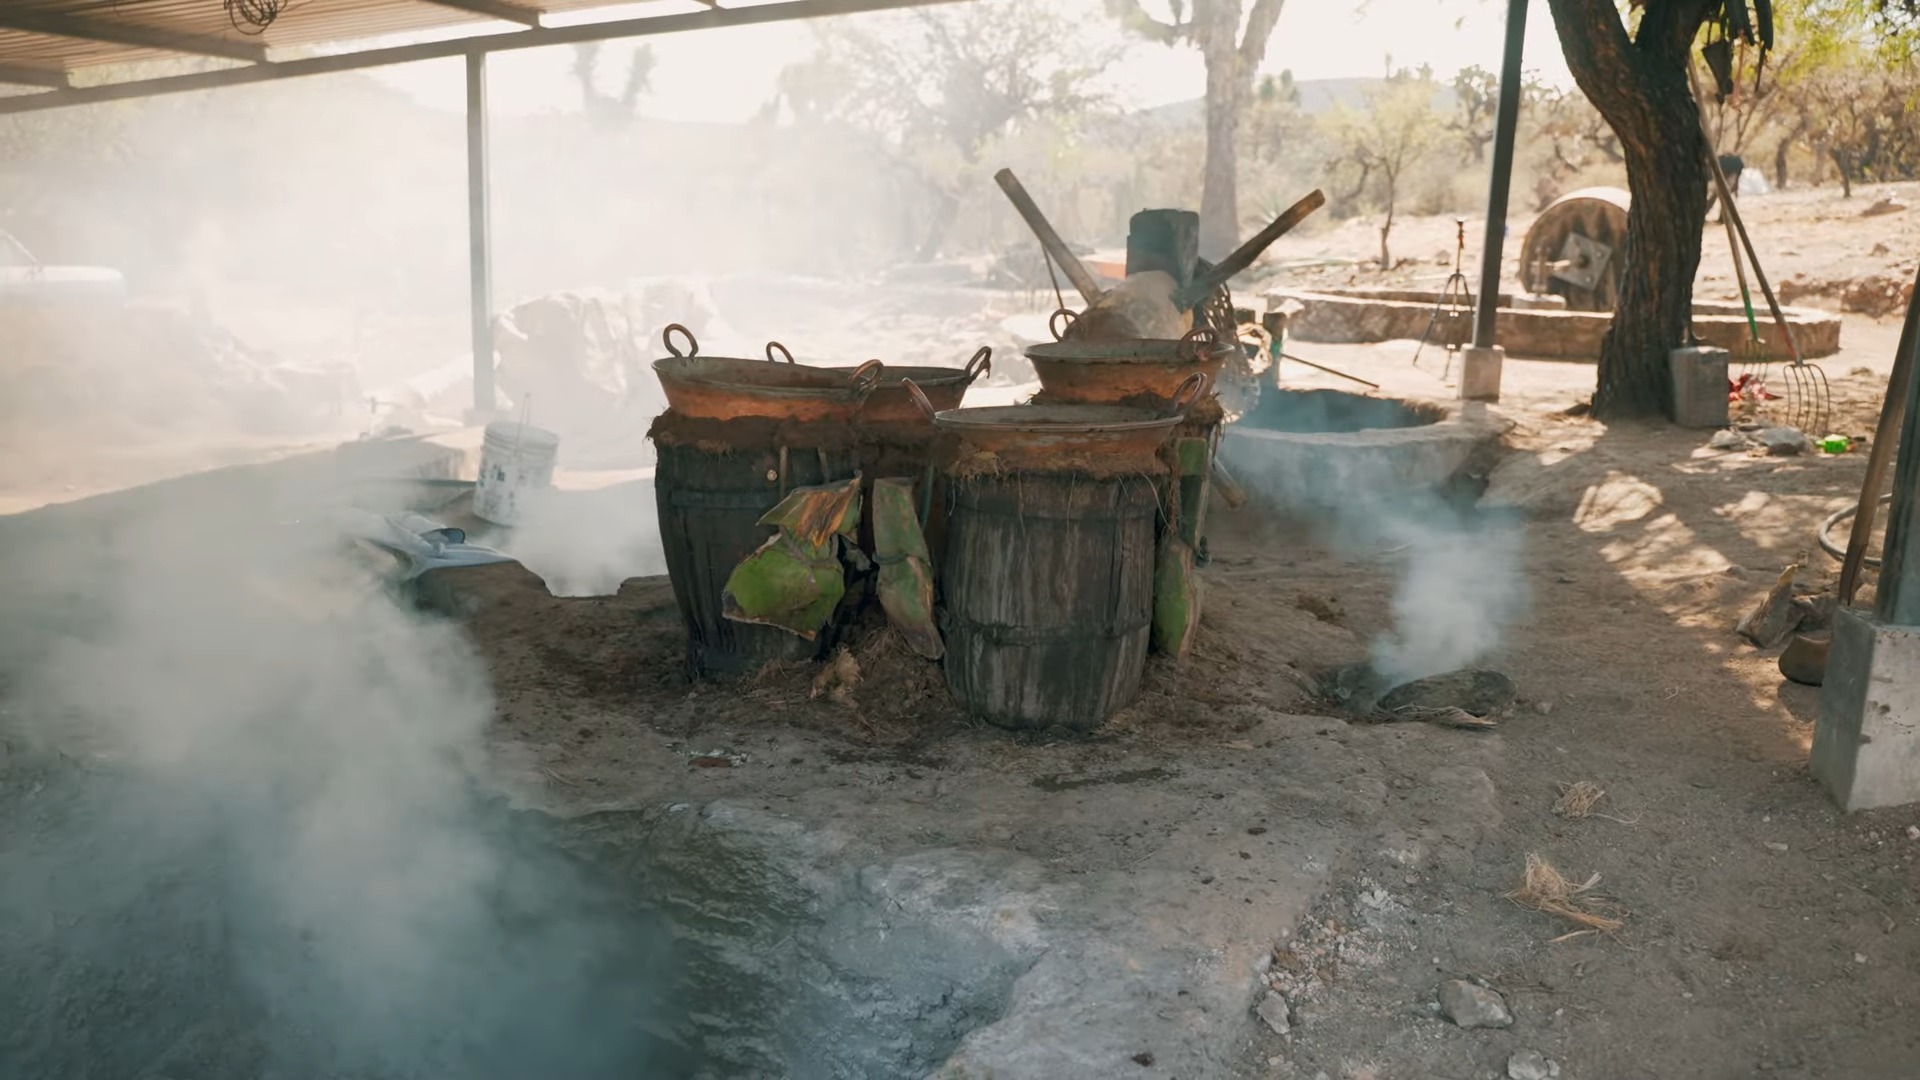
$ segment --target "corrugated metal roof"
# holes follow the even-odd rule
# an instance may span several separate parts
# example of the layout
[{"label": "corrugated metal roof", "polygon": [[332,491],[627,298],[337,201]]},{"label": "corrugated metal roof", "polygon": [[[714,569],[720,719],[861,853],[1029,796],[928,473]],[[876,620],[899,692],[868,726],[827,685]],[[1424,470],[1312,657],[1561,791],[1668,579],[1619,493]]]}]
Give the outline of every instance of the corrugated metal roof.
[{"label": "corrugated metal roof", "polygon": [[[188,55],[215,55],[237,60],[258,59],[257,50],[294,50],[296,54],[405,35],[463,30],[484,33],[527,28],[522,24],[501,21],[481,12],[510,8],[537,16],[566,15],[600,8],[633,6],[635,0],[290,0],[267,28],[250,27],[231,14],[225,0],[5,0],[0,3],[0,71],[71,72],[108,65],[133,64]],[[689,10],[697,6],[682,0],[650,0],[633,13],[640,16]]]}]

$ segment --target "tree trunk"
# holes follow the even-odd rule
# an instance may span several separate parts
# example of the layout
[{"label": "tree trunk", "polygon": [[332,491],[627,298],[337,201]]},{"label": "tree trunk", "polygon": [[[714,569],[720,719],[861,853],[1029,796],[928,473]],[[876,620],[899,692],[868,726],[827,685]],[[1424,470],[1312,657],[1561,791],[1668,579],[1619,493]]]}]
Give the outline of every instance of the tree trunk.
[{"label": "tree trunk", "polygon": [[1693,285],[1700,260],[1709,182],[1695,106],[1681,74],[1675,75],[1672,85],[1650,99],[1644,115],[1652,121],[1641,131],[1628,124],[1618,130],[1625,155],[1631,196],[1621,288],[1611,328],[1603,340],[1593,412],[1599,418],[1670,415],[1672,407],[1668,354],[1685,343],[1690,329]]},{"label": "tree trunk", "polygon": [[945,191],[935,191],[935,205],[925,233],[915,255],[915,262],[929,262],[937,257],[948,233],[958,216],[960,201],[955,195]]},{"label": "tree trunk", "polygon": [[1382,271],[1391,271],[1392,265],[1389,248],[1389,236],[1393,225],[1394,209],[1393,200],[1390,193],[1387,205],[1385,219],[1379,231],[1380,235],[1380,263]]},{"label": "tree trunk", "polygon": [[1216,261],[1232,251],[1240,242],[1237,202],[1237,146],[1242,110],[1251,91],[1250,80],[1242,74],[1237,51],[1228,51],[1224,56],[1207,56],[1206,121],[1206,148],[1204,161],[1200,243],[1203,256]]},{"label": "tree trunk", "polygon": [[1706,143],[1686,73],[1691,45],[1708,12],[1708,0],[1668,0],[1646,3],[1634,37],[1630,39],[1613,0],[1548,0],[1571,74],[1615,134],[1625,159],[1631,201],[1625,243],[1615,257],[1622,259],[1621,289],[1599,361],[1593,414],[1604,419],[1672,414],[1669,353],[1686,342],[1690,329],[1693,284],[1700,257],[1709,183]]},{"label": "tree trunk", "polygon": [[1793,136],[1782,137],[1776,147],[1774,164],[1775,184],[1776,190],[1785,190],[1788,185],[1788,156]]},{"label": "tree trunk", "polygon": [[1843,188],[1843,198],[1850,198],[1852,193],[1851,189],[1852,175],[1846,155],[1837,149],[1829,152],[1839,175]]}]

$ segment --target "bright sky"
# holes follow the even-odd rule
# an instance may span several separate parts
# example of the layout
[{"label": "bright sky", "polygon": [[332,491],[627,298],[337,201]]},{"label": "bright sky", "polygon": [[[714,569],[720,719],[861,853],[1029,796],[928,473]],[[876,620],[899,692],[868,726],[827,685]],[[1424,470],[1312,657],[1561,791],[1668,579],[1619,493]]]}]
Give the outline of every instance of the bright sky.
[{"label": "bright sky", "polygon": [[[1290,0],[1267,50],[1264,72],[1291,69],[1298,80],[1382,75],[1390,55],[1395,67],[1431,64],[1442,80],[1473,64],[1499,70],[1506,6],[1498,0],[1365,0],[1358,8],[1348,0]],[[771,97],[779,70],[812,54],[812,32],[801,22],[657,36],[649,39],[658,57],[653,94],[639,105],[643,114],[668,120],[730,122],[747,119]],[[505,114],[577,110],[580,101],[570,73],[573,51],[562,48],[495,53],[490,60],[490,107]],[[1140,43],[1132,47],[1125,72],[1114,80],[1124,105],[1145,107],[1198,98],[1204,93],[1204,68],[1196,49]],[[465,108],[460,63],[455,59],[377,70],[374,76],[406,90],[426,105],[456,111]],[[1529,11],[1526,66],[1556,85],[1571,86],[1546,4],[1535,0]],[[631,42],[613,41],[603,48],[602,70],[610,88],[623,72]],[[1112,33],[1111,20],[1095,19],[1093,32]],[[647,4],[643,15],[666,13],[666,4]],[[1032,0],[1082,5],[1081,0]]]}]

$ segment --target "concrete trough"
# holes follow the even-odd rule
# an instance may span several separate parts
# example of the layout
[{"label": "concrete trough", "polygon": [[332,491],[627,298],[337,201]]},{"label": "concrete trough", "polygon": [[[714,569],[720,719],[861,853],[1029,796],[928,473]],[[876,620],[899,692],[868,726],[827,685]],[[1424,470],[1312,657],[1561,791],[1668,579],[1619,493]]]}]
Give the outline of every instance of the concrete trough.
[{"label": "concrete trough", "polygon": [[[1277,310],[1290,301],[1297,306],[1288,322],[1287,333],[1298,340],[1323,343],[1373,343],[1395,340],[1418,340],[1426,336],[1438,301],[1437,294],[1413,290],[1361,289],[1310,291],[1279,289],[1267,293],[1268,310]],[[1535,298],[1502,294],[1498,302],[1496,340],[1512,357],[1595,362],[1612,319],[1611,313],[1532,307]],[[1703,344],[1726,349],[1738,359],[1751,336],[1744,308],[1730,303],[1696,303],[1693,325]],[[1814,309],[1784,308],[1802,359],[1818,359],[1840,351],[1840,317]],[[1789,360],[1790,354],[1764,309],[1758,309],[1756,321],[1767,358]]]},{"label": "concrete trough", "polygon": [[1495,445],[1505,427],[1482,407],[1459,403],[1375,397],[1335,390],[1275,390],[1268,387],[1259,406],[1243,420],[1225,429],[1221,458],[1257,502],[1273,511],[1290,514],[1322,514],[1359,500],[1446,488],[1477,455]]}]

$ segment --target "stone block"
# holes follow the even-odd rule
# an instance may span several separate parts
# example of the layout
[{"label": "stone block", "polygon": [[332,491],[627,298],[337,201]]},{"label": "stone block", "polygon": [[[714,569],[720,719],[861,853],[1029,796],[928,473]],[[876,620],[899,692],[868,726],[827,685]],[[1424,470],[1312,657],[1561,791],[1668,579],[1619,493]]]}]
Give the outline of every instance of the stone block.
[{"label": "stone block", "polygon": [[1672,350],[1669,355],[1674,421],[1679,427],[1707,429],[1724,427],[1729,423],[1728,380],[1729,352],[1709,345]]},{"label": "stone block", "polygon": [[1505,351],[1501,346],[1479,347],[1470,346],[1462,350],[1460,396],[1463,400],[1495,402],[1499,401]]},{"label": "stone block", "polygon": [[1810,765],[1813,775],[1840,807],[1852,811],[1920,802],[1920,627],[1885,624],[1867,612],[1846,608],[1836,614],[1825,680],[1821,694]]}]

